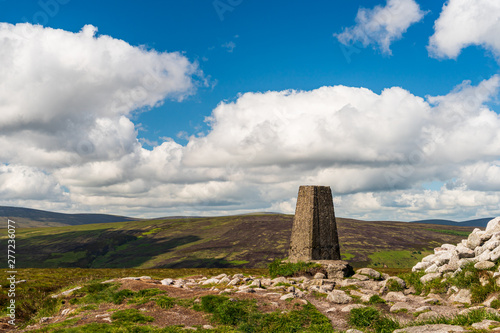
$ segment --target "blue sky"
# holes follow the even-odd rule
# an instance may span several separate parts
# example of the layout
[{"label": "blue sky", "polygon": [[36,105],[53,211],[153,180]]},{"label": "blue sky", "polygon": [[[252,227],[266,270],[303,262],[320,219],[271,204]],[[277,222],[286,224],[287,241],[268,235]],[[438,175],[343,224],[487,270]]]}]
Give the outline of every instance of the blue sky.
[{"label": "blue sky", "polygon": [[[225,121],[240,134],[246,127],[241,121],[248,110],[263,117],[251,133],[265,145],[291,141],[285,132],[273,126],[272,135],[254,133],[270,122],[266,116],[282,104],[287,122],[299,116],[285,102],[267,110],[271,93],[293,89],[302,97],[323,87],[365,88],[380,97],[384,90],[399,86],[417,103],[426,102],[419,114],[429,113],[428,117],[411,116],[407,121],[428,129],[442,126],[430,120],[452,102],[450,92],[466,93],[483,82],[489,93],[468,111],[476,116],[483,106],[494,116],[498,110],[495,76],[498,72],[499,41],[486,32],[495,25],[480,30],[473,17],[464,18],[474,32],[468,41],[458,30],[456,41],[446,35],[453,27],[453,11],[474,4],[465,0],[450,0],[445,16],[445,1],[402,0],[333,2],[220,0],[216,1],[99,1],[57,0],[24,2],[5,0],[0,2],[0,21],[14,25],[19,23],[40,24],[43,31],[34,38],[44,44],[43,34],[60,29],[76,37],[86,24],[98,28],[92,38],[109,37],[147,53],[166,54],[177,52],[196,69],[196,73],[186,71],[190,87],[162,91],[113,117],[97,115],[84,130],[95,129],[94,120],[103,119],[118,123],[121,115],[135,127],[136,133],[116,142],[97,146],[97,139],[81,135],[74,145],[81,150],[91,146],[93,155],[71,159],[71,165],[46,162],[50,157],[41,158],[39,162],[27,162],[6,153],[0,157],[4,176],[15,174],[16,182],[0,191],[3,204],[45,207],[63,211],[94,211],[141,216],[168,214],[218,214],[265,210],[292,212],[298,183],[323,181],[332,187],[339,207],[345,208],[343,216],[410,220],[429,217],[462,219],[500,214],[498,189],[483,184],[500,184],[498,159],[500,150],[494,138],[488,136],[491,146],[478,156],[461,150],[453,152],[460,158],[437,158],[433,153],[428,162],[411,165],[415,170],[400,184],[386,187],[364,177],[379,178],[385,172],[381,165],[396,166],[402,164],[413,151],[409,146],[399,151],[396,145],[404,137],[378,138],[388,146],[395,144],[393,153],[374,147],[376,158],[348,157],[325,159],[310,167],[304,160],[318,161],[310,148],[300,148],[294,157],[286,156],[281,160],[265,159],[266,152],[260,148],[246,146],[250,138],[221,137]],[[122,160],[131,153],[146,166],[148,151],[155,151],[163,153],[164,168],[184,169],[195,168],[189,172],[195,179],[185,177],[143,179]],[[354,38],[343,45],[338,34],[360,26],[357,16],[364,9],[369,16],[388,8],[389,16],[382,30],[369,32],[368,42]],[[334,186],[337,178],[321,176],[342,169],[368,173],[352,186]],[[442,187],[452,188],[452,184],[466,192],[452,194],[462,198],[474,197],[465,205],[469,208],[458,211],[446,199]],[[85,175],[99,167],[116,170],[123,177],[102,179],[74,176],[80,172]],[[231,140],[254,152],[252,160],[228,157],[237,148],[228,146]],[[397,24],[402,24],[401,32],[392,37],[387,51],[377,43]],[[21,147],[57,153],[65,149],[39,146],[22,140]],[[163,201],[151,194],[152,188],[173,185],[178,187],[166,191]],[[37,195],[28,194],[19,189],[40,181],[44,184]],[[68,114],[56,113],[51,123],[69,119],[78,124],[76,112]],[[326,107],[317,118],[333,119],[339,113]],[[113,144],[125,151],[119,156],[97,151],[99,147],[114,150]],[[370,137],[353,142],[352,152],[370,144]],[[32,57],[30,64],[42,67],[54,60]],[[439,108],[426,96],[448,96]],[[352,121],[353,131],[370,132],[360,121]],[[497,5],[490,4],[492,8],[479,14],[499,17]],[[442,145],[471,139],[455,137],[442,127],[450,135]],[[214,148],[203,161],[188,156],[200,148],[199,157]],[[91,101],[97,93],[79,89],[78,93]],[[465,117],[464,123],[454,129],[477,123],[480,119]],[[487,170],[488,180],[475,178],[482,167]],[[435,203],[426,202],[426,189],[436,196]],[[260,101],[246,105],[245,93],[260,93],[247,96]],[[168,163],[174,151],[183,156],[175,163]],[[402,203],[401,199],[404,189],[414,197]],[[213,194],[191,199],[188,194],[205,192]],[[441,19],[440,32],[448,42],[440,41],[436,23]],[[288,170],[292,169],[289,180],[277,177]],[[216,115],[218,105],[232,110]],[[342,154],[326,148],[317,154]],[[186,194],[183,200],[171,199],[179,192]],[[4,50],[15,52],[13,44],[4,44]],[[446,157],[444,146],[437,148],[436,153]],[[468,87],[457,88],[465,79],[471,81]],[[211,116],[217,120],[211,127],[205,119]],[[433,35],[437,40],[432,50],[428,46]],[[384,118],[406,117],[395,112]],[[19,140],[4,134],[7,143]],[[402,125],[386,123],[381,129]],[[152,65],[147,71],[156,71],[159,65]],[[363,115],[364,109],[364,105],[355,108]],[[289,143],[275,149],[290,149]],[[66,56],[53,47],[57,55]],[[0,76],[5,83],[9,76]],[[497,123],[491,123],[493,133]],[[479,150],[467,147],[467,152]],[[102,200],[103,196],[116,200]]]}]

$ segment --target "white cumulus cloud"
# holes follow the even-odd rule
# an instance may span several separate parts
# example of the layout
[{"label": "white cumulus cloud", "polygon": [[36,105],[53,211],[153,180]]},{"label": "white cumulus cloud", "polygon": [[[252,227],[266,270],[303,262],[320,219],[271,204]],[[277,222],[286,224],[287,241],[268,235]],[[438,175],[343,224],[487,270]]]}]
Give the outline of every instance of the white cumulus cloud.
[{"label": "white cumulus cloud", "polygon": [[418,22],[424,17],[425,13],[414,0],[387,0],[385,7],[377,6],[372,9],[360,8],[355,19],[356,25],[346,28],[340,33],[334,35],[341,43],[346,44],[357,42],[361,42],[364,46],[373,45],[378,47],[384,54],[392,54],[390,47],[393,42],[402,38],[402,36],[412,24]]},{"label": "white cumulus cloud", "polygon": [[497,31],[500,31],[500,2],[489,0],[449,0],[443,7],[440,17],[436,21],[434,27],[435,32],[430,39],[428,49],[430,54],[435,57],[442,58],[456,58],[460,53],[462,49],[472,45],[479,45],[493,52],[497,58],[500,57],[500,36]]},{"label": "white cumulus cloud", "polygon": [[[132,115],[155,106],[167,98],[181,99],[193,93],[202,75],[195,64],[179,53],[158,52],[134,46],[108,36],[97,36],[95,27],[87,26],[77,33],[35,26],[1,24],[0,29],[0,199],[0,204],[71,211],[82,210],[149,217],[169,215],[235,214],[259,210],[293,212],[298,186],[310,184],[329,185],[334,191],[337,215],[356,218],[406,220],[436,216],[452,218],[500,215],[499,167],[500,153],[500,116],[488,107],[487,103],[498,96],[500,76],[494,76],[475,86],[465,81],[446,95],[421,97],[399,87],[389,87],[378,93],[368,89],[336,85],[305,91],[293,90],[243,93],[231,102],[221,102],[207,119],[210,129],[206,135],[182,135],[188,144],[182,145],[169,138],[159,139],[159,144],[150,141],[151,149],[146,149],[138,138]],[[445,184],[438,190],[424,190],[423,183],[438,182]]]}]

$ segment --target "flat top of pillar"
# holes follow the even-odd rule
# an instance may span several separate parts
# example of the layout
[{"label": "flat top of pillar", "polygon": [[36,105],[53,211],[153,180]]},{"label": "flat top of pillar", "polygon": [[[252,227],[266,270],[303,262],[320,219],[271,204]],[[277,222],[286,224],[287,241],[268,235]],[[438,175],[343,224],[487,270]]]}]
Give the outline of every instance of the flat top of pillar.
[{"label": "flat top of pillar", "polygon": [[300,188],[330,188],[330,186],[318,185],[301,185]]}]

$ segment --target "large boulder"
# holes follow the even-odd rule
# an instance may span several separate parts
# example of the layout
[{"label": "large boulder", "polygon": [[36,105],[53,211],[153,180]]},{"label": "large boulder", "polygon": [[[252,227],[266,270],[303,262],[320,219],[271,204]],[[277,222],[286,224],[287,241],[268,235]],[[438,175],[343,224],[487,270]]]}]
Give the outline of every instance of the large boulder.
[{"label": "large boulder", "polygon": [[357,274],[365,275],[373,279],[379,280],[380,278],[381,280],[381,273],[371,268],[362,268],[356,271]]},{"label": "large boulder", "polygon": [[327,301],[337,304],[346,304],[352,301],[352,297],[351,297],[341,290],[334,290],[327,294]]},{"label": "large boulder", "polygon": [[488,222],[485,232],[489,234],[500,232],[500,217],[496,217]]},{"label": "large boulder", "polygon": [[482,240],[481,236],[485,234],[485,231],[483,231],[477,228],[476,227],[468,237],[466,246],[470,249],[473,250],[477,247],[481,245],[482,245]]},{"label": "large boulder", "polygon": [[469,303],[470,305],[471,301],[471,294],[470,290],[466,289],[460,289],[458,292],[450,296],[449,300],[452,302],[462,303],[464,304]]}]

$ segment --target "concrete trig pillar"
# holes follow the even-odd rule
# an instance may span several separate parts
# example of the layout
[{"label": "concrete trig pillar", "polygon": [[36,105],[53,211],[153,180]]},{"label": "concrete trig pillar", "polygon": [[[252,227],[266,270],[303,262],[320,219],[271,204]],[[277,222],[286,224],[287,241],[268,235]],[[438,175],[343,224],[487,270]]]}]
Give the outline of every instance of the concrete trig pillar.
[{"label": "concrete trig pillar", "polygon": [[295,215],[293,222],[289,255],[289,262],[319,260],[341,260],[338,236],[331,190],[329,186],[300,186],[297,201]]}]

